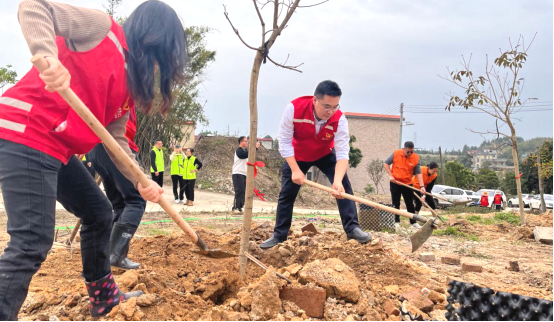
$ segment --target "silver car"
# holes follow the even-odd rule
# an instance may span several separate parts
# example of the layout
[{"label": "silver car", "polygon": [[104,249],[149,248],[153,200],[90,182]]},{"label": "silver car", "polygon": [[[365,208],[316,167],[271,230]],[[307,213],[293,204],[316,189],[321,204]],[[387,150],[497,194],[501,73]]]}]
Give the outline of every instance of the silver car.
[{"label": "silver car", "polygon": [[[522,194],[523,204],[524,204],[524,208],[528,208],[530,206],[530,202],[533,197],[533,195],[527,194]],[[519,207],[519,199],[517,195],[515,197],[508,200],[508,207]]]},{"label": "silver car", "polygon": [[435,202],[438,207],[446,207],[450,206],[454,203],[463,202],[469,202],[470,200],[465,191],[462,189],[444,185],[435,185],[431,192],[434,195],[447,199],[449,202],[435,198]]}]

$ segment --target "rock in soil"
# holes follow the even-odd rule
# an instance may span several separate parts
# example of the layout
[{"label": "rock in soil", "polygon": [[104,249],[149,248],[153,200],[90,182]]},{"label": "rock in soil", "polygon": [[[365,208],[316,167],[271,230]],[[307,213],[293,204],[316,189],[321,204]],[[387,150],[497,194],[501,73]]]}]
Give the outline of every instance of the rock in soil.
[{"label": "rock in soil", "polygon": [[304,267],[299,273],[299,281],[302,283],[313,283],[325,289],[328,297],[333,297],[338,299],[342,299],[349,302],[356,303],[360,296],[360,289],[359,291],[360,282],[350,267],[345,264],[340,260],[336,258],[331,258],[326,260],[318,260],[308,263]]},{"label": "rock in soil", "polygon": [[286,282],[279,278],[275,274],[275,269],[269,268],[263,276],[259,280],[252,289],[251,296],[252,294],[251,311],[250,315],[253,320],[269,320],[274,318],[277,314],[281,312],[281,301],[279,297],[279,290]]}]

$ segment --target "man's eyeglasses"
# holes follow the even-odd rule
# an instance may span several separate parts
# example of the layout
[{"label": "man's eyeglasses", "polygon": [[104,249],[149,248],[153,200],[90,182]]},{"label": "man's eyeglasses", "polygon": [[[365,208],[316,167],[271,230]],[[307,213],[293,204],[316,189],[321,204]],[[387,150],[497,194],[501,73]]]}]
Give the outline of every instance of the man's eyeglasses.
[{"label": "man's eyeglasses", "polygon": [[326,112],[331,111],[335,112],[340,109],[340,104],[339,104],[335,106],[334,107],[328,104],[322,104],[324,103],[320,101],[322,100],[317,99],[324,108]]},{"label": "man's eyeglasses", "polygon": [[414,151],[405,151],[406,155],[410,155],[414,153]]}]

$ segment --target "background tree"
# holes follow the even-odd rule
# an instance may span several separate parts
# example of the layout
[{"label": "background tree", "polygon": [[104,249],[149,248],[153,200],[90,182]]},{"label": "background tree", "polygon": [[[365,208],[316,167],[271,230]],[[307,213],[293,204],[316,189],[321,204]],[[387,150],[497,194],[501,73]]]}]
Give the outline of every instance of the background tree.
[{"label": "background tree", "polygon": [[385,172],[384,165],[383,167],[384,161],[379,159],[375,159],[370,162],[366,165],[366,170],[370,178],[373,182],[375,186],[375,190],[378,195],[378,188],[380,184],[382,189],[384,192],[384,189],[381,183],[382,178]]},{"label": "background tree", "polygon": [[4,87],[9,84],[15,84],[17,81],[17,72],[11,69],[13,65],[8,65],[5,67],[0,67],[0,93],[4,93]]},{"label": "background tree", "polygon": [[363,156],[361,151],[359,148],[355,148],[353,145],[354,142],[356,142],[356,138],[354,135],[350,135],[349,146],[350,146],[349,157],[349,166],[352,168],[356,168],[362,160]]},{"label": "background tree", "polygon": [[492,170],[488,168],[481,168],[478,173],[475,179],[477,189],[498,189],[500,186],[500,181],[495,171]]},{"label": "background tree", "polygon": [[155,101],[153,111],[147,116],[137,110],[137,132],[136,143],[140,150],[139,156],[146,167],[150,164],[149,152],[153,146],[154,140],[161,139],[166,147],[180,142],[186,134],[182,129],[189,123],[208,125],[208,120],[204,113],[204,103],[200,101],[199,85],[203,82],[205,73],[210,64],[215,60],[216,52],[207,48],[206,37],[212,28],[202,26],[192,26],[185,29],[189,53],[189,62],[186,68],[186,80],[184,84],[177,85],[173,90],[174,101],[170,113],[163,117],[158,111],[161,99],[158,95]]},{"label": "background tree", "polygon": [[510,195],[517,195],[517,188],[515,178],[515,173],[512,171],[507,171],[500,183],[500,186],[502,190],[505,194]]},{"label": "background tree", "polygon": [[[462,55],[462,71],[452,71],[446,79],[464,90],[465,94],[460,97],[450,93],[450,101],[446,107],[447,111],[456,106],[460,106],[466,109],[476,109],[491,116],[495,119],[495,130],[482,132],[472,131],[483,135],[492,133],[498,137],[502,136],[509,139],[514,163],[515,173],[519,173],[519,168],[516,131],[513,121],[513,114],[521,109],[527,100],[522,101],[521,96],[525,80],[520,76],[520,72],[527,58],[527,53],[534,39],[525,47],[524,37],[519,37],[518,42],[514,45],[510,42],[510,49],[502,53],[489,66],[488,55],[486,61],[485,72],[483,76],[475,76],[471,69],[471,57],[467,61]],[[523,204],[520,178],[516,177],[516,183],[520,214],[520,224],[525,225],[525,217]],[[509,128],[509,132],[504,132],[505,125]]]},{"label": "background tree", "polygon": [[279,148],[279,142],[278,138],[275,138],[273,142],[273,149],[278,150]]},{"label": "background tree", "polygon": [[[254,138],[257,137],[257,124],[258,120],[257,99],[257,92],[258,82],[261,65],[268,60],[277,66],[288,69],[300,72],[297,68],[302,64],[295,66],[286,66],[288,59],[282,65],[276,62],[269,55],[269,51],[275,43],[277,38],[287,26],[288,22],[296,10],[303,7],[299,6],[300,0],[273,1],[269,0],[265,1],[253,0],[253,4],[261,25],[261,38],[258,47],[251,46],[242,38],[238,30],[234,26],[224,5],[224,14],[235,33],[243,44],[248,48],[256,52],[251,72],[249,95],[250,119],[250,137]],[[242,228],[241,245],[239,255],[239,272],[244,278],[245,274],[247,259],[244,254],[249,246],[249,242],[251,221],[253,200],[254,178],[254,169],[250,165],[247,170],[247,175],[244,219]],[[269,30],[266,31],[266,25],[263,17],[261,11],[266,6],[273,8],[271,17],[272,23]],[[254,165],[256,158],[255,140],[250,140],[248,162]],[[279,20],[282,14],[284,18],[280,22]]]},{"label": "background tree", "polygon": [[467,153],[460,155],[459,161],[463,164],[463,166],[469,169],[471,169],[473,165],[473,159],[471,155]]},{"label": "background tree", "polygon": [[449,161],[445,163],[444,169],[439,169],[439,171],[445,171],[445,184],[451,186],[458,187],[462,189],[473,189],[475,182],[475,175],[471,171],[464,167],[464,165],[457,161]]}]

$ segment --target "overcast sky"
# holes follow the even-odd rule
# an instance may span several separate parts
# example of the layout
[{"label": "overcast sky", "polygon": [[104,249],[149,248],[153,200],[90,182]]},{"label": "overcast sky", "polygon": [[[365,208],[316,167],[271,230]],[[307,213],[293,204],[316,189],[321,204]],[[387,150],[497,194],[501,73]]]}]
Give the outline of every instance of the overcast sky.
[{"label": "overcast sky", "polygon": [[[494,129],[494,119],[484,114],[465,112],[447,113],[440,108],[447,103],[447,95],[451,90],[460,95],[462,91],[438,76],[447,74],[446,67],[459,68],[462,55],[473,55],[474,75],[483,73],[486,54],[496,58],[500,49],[508,49],[510,36],[513,42],[522,34],[528,42],[537,33],[522,74],[526,81],[523,98],[536,98],[534,112],[519,112],[515,128],[521,137],[553,136],[552,98],[553,94],[553,9],[551,0],[518,1],[514,0],[479,1],[475,0],[380,0],[376,1],[332,0],[317,7],[298,9],[270,52],[272,59],[282,63],[290,53],[289,64],[304,63],[300,73],[279,68],[270,63],[262,66],[258,87],[259,134],[276,136],[281,115],[287,103],[298,96],[311,95],[319,81],[326,79],[337,81],[342,88],[341,109],[349,112],[397,114],[400,103],[406,104],[406,121],[416,124],[404,128],[403,140],[415,140],[418,147],[431,148],[461,148],[464,144],[477,145],[483,140],[480,135],[469,132],[467,128],[481,130]],[[166,0],[179,14],[186,26],[203,25],[216,29],[208,36],[208,47],[217,51],[216,61],[210,66],[201,90],[210,124],[199,128],[247,135],[249,125],[248,101],[250,72],[255,53],[240,42],[224,17],[222,4],[226,5],[232,21],[249,44],[256,47],[261,41],[261,29],[252,1],[205,0],[201,1]],[[0,5],[0,65],[12,64],[21,77],[30,67],[30,54],[17,23],[17,0],[1,0]],[[127,16],[142,1],[138,0],[124,0],[116,15]],[[67,0],[69,4],[102,9],[103,0]],[[263,12],[269,25],[271,12],[269,6]],[[303,0],[304,5],[320,2]],[[546,112],[535,110],[549,108]]]}]

